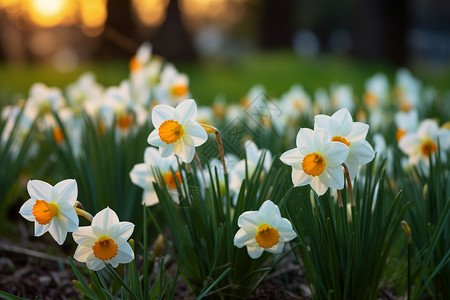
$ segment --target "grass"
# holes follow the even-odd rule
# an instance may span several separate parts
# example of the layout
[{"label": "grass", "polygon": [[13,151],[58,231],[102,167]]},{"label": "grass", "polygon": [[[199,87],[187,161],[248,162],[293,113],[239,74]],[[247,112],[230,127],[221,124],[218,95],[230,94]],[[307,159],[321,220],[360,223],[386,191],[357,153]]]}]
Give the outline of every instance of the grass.
[{"label": "grass", "polygon": [[[314,58],[299,57],[291,50],[280,50],[271,52],[262,52],[227,60],[201,60],[193,62],[175,63],[177,68],[189,76],[192,95],[199,104],[211,103],[216,96],[222,94],[229,102],[237,102],[254,84],[263,84],[270,95],[277,97],[288,90],[293,83],[301,83],[311,95],[319,87],[327,88],[333,83],[352,84],[356,95],[362,95],[364,88],[364,83],[367,78],[380,71],[387,74],[393,84],[397,67],[384,62],[374,61],[364,61],[341,56],[329,55],[324,55]],[[74,71],[67,73],[61,73],[49,65],[41,64],[18,65],[4,63],[0,64],[0,104],[10,103],[21,97],[26,97],[30,86],[36,82],[42,82],[48,85],[63,88],[69,83],[74,82],[83,72],[90,71],[95,73],[99,82],[105,86],[117,85],[128,76],[128,63],[126,59],[121,60],[84,62]],[[437,73],[423,65],[417,64],[412,67],[412,72],[427,85],[432,85],[440,91],[446,90],[450,81],[450,69],[444,72]]]}]

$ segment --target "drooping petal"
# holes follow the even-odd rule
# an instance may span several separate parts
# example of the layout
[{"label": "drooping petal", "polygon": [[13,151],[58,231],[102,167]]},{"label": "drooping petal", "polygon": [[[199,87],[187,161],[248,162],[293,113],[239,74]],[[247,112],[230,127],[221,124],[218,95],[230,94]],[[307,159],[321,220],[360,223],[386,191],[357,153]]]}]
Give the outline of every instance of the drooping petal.
[{"label": "drooping petal", "polygon": [[252,259],[256,259],[260,257],[262,254],[264,250],[264,249],[258,246],[247,246],[247,251],[249,255]]},{"label": "drooping petal", "polygon": [[43,181],[37,180],[30,180],[29,182],[28,180],[27,188],[29,195],[33,198],[46,201],[47,202],[51,202],[51,198],[52,192],[53,187],[49,184]]},{"label": "drooping petal", "polygon": [[74,205],[77,199],[78,194],[78,190],[76,181],[73,179],[68,179],[60,182],[55,185],[53,189],[55,192],[56,190],[59,195],[59,199],[54,199],[52,200],[59,204],[59,201],[63,201],[71,205],[72,206]]},{"label": "drooping petal", "polygon": [[86,265],[88,269],[90,269],[94,271],[98,271],[106,267],[106,264],[101,260],[97,258],[93,258],[95,259],[88,260],[86,261]]},{"label": "drooping petal", "polygon": [[321,176],[316,176],[311,180],[310,184],[311,188],[320,196],[324,194],[327,191],[328,187],[321,182],[319,178]]},{"label": "drooping petal", "polygon": [[37,237],[42,235],[48,231],[49,229],[50,223],[45,225],[42,225],[36,222],[35,223],[35,231],[34,233]]},{"label": "drooping petal", "polygon": [[49,231],[51,235],[59,245],[63,244],[66,238],[67,234],[67,229],[66,231],[67,225],[65,220],[61,218],[55,218],[50,222]]},{"label": "drooping petal", "polygon": [[193,159],[195,152],[195,147],[185,145],[184,143],[180,142],[179,144],[181,147],[178,153],[177,153],[174,148],[174,152],[186,163],[190,163]]}]

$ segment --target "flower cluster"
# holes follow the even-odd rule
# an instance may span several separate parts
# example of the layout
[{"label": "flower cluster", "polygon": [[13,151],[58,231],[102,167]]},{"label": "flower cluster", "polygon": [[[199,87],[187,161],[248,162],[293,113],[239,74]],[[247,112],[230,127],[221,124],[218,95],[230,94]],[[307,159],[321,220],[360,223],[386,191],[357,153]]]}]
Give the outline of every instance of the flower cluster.
[{"label": "flower cluster", "polygon": [[[72,232],[73,237],[78,246],[73,257],[80,262],[85,262],[88,268],[95,271],[102,270],[108,263],[117,268],[119,263],[130,263],[134,258],[134,253],[127,241],[133,232],[134,226],[131,222],[120,222],[115,212],[108,207],[101,211],[92,218],[89,213],[77,207],[79,203],[77,203],[78,189],[76,181],[72,179],[67,179],[52,186],[44,181],[34,180],[29,181],[27,186],[28,192],[31,198],[24,203],[20,209],[20,214],[29,221],[35,222],[35,236],[41,236],[48,231],[59,245],[63,245],[68,232]],[[85,216],[92,221],[91,226],[79,227],[79,220],[77,214]]]}]

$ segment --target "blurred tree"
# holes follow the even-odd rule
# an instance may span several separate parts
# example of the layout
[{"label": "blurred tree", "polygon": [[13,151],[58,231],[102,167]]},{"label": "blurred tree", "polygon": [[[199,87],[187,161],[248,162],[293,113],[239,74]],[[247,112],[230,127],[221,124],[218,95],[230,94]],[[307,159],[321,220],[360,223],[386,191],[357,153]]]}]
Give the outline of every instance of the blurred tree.
[{"label": "blurred tree", "polygon": [[108,14],[105,25],[105,29],[102,35],[102,42],[100,48],[99,55],[100,57],[123,56],[129,57],[136,49],[139,43],[135,42],[136,38],[136,25],[132,16],[130,0],[107,0],[107,8]]},{"label": "blurred tree", "polygon": [[268,48],[285,47],[291,45],[292,37],[294,31],[292,19],[294,18],[293,11],[294,1],[292,0],[279,1],[275,0],[265,0],[262,4],[262,14],[260,28],[260,43],[263,48]]},{"label": "blurred tree", "polygon": [[178,61],[195,59],[197,56],[193,48],[190,36],[182,22],[178,4],[178,0],[170,0],[168,5],[166,18],[164,22],[152,38],[153,49],[154,53],[161,55],[170,61]]}]

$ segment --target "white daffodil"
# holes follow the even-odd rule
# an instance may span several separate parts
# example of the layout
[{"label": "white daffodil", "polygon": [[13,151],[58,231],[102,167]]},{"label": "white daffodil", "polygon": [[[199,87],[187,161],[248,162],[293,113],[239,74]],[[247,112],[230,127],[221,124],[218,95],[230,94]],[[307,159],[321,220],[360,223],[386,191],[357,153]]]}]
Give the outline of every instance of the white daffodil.
[{"label": "white daffodil", "polygon": [[114,211],[107,207],[95,215],[90,226],[84,226],[80,227],[73,233],[73,237],[78,246],[75,252],[74,257],[77,261],[86,263],[87,268],[96,271],[103,269],[108,264],[117,267],[119,263],[130,263],[134,258],[134,253],[127,241],[133,232],[134,228],[134,224],[127,222],[119,222],[118,217]]},{"label": "white daffodil", "polygon": [[155,88],[155,100],[159,103],[164,103],[177,104],[184,100],[188,99],[190,95],[189,88],[189,78],[184,73],[179,73],[175,67],[171,63],[166,64],[161,72],[159,84]]},{"label": "white daffodil", "polygon": [[351,85],[335,85],[331,86],[331,95],[330,97],[333,107],[337,109],[346,108],[350,111],[353,111],[355,108],[355,102],[353,98],[353,90]]},{"label": "white daffodil", "polygon": [[152,121],[155,128],[148,137],[148,143],[159,148],[162,157],[166,157],[175,154],[185,162],[190,163],[194,157],[195,147],[199,146],[206,142],[207,138],[207,134],[205,130],[200,124],[196,122],[197,112],[196,104],[194,100],[190,99],[182,102],[175,108],[165,105],[159,105],[155,106],[152,112]]},{"label": "white daffodil", "polygon": [[395,113],[394,118],[397,129],[396,132],[396,139],[398,143],[406,133],[412,133],[416,131],[418,126],[419,121],[418,112],[416,109],[411,109],[411,110],[407,112],[403,111],[399,111]]},{"label": "white daffodil", "polygon": [[354,179],[358,171],[359,166],[366,164],[374,159],[374,151],[372,147],[365,139],[369,130],[369,126],[366,124],[358,122],[353,122],[352,118],[348,110],[344,108],[337,111],[332,116],[320,115],[316,115],[314,121],[314,130],[321,128],[325,129],[330,135],[332,141],[340,142],[346,145],[349,149],[348,157],[345,161],[345,163],[348,168],[351,179]]},{"label": "white daffodil", "polygon": [[450,130],[446,129],[440,129],[436,121],[431,119],[423,120],[415,133],[406,133],[399,142],[399,148],[409,157],[408,162],[412,165],[416,165],[421,161],[428,165],[429,163],[429,155],[433,156],[438,148],[438,142],[439,142],[442,158],[445,159],[445,154],[450,146]]},{"label": "white daffodil", "polygon": [[39,180],[31,180],[28,182],[27,189],[31,198],[24,203],[19,212],[26,220],[35,222],[35,236],[42,236],[47,230],[60,246],[65,240],[68,232],[72,232],[78,228],[79,220],[76,212],[73,206],[77,200],[78,191],[76,181],[72,179],[68,179],[58,183],[54,186]]},{"label": "white daffodil", "polygon": [[309,95],[305,92],[304,88],[300,85],[293,85],[288,92],[282,95],[280,101],[280,105],[284,115],[285,115],[292,119],[297,120],[303,115],[309,114],[311,111],[311,100]]},{"label": "white daffodil", "polygon": [[396,96],[400,110],[407,112],[414,108],[418,108],[420,104],[420,92],[422,88],[422,83],[417,79],[406,69],[399,69],[396,75]]},{"label": "white daffodil", "polygon": [[327,191],[328,187],[336,189],[342,189],[344,185],[344,175],[342,167],[342,163],[346,160],[349,151],[347,146],[344,143],[332,141],[332,137],[325,129],[319,128],[314,131],[308,128],[302,128],[298,133],[296,141],[297,148],[286,151],[280,158],[283,163],[292,166],[292,179],[294,186],[302,186],[310,184],[312,189],[320,196]]},{"label": "white daffodil", "polygon": [[[158,168],[165,183],[173,197],[174,202],[178,202],[178,196],[175,178],[172,171],[178,169],[178,164],[175,156],[163,158],[155,147],[146,147],[144,155],[144,163],[136,164],[130,172],[130,177],[132,182],[144,189],[142,203],[148,206],[154,205],[158,203],[158,198],[153,186],[153,182],[156,182],[153,171],[153,168]],[[182,177],[179,170],[175,174],[177,182],[182,183]]]},{"label": "white daffodil", "polygon": [[89,115],[93,117],[97,116],[100,107],[102,103],[103,95],[103,87],[96,82],[95,74],[88,72],[79,77],[77,81],[67,86],[66,91],[67,99],[69,104],[76,115],[80,114],[83,108]]},{"label": "white daffodil", "polygon": [[259,209],[258,211],[248,211],[239,216],[238,221],[238,225],[240,228],[234,238],[234,245],[239,248],[246,246],[248,253],[251,258],[256,259],[260,257],[265,250],[271,253],[280,253],[283,249],[285,243],[290,241],[297,236],[292,227],[290,221],[285,218],[282,218],[278,206],[269,200],[266,200]]},{"label": "white daffodil", "polygon": [[266,149],[258,149],[257,145],[249,140],[245,142],[245,151],[246,153],[247,165],[245,159],[241,160],[234,165],[230,172],[230,189],[235,192],[238,192],[241,186],[242,182],[246,177],[246,170],[247,168],[248,175],[251,179],[259,161],[264,157],[263,167],[264,171],[268,172],[272,163],[272,156],[270,152]]}]

